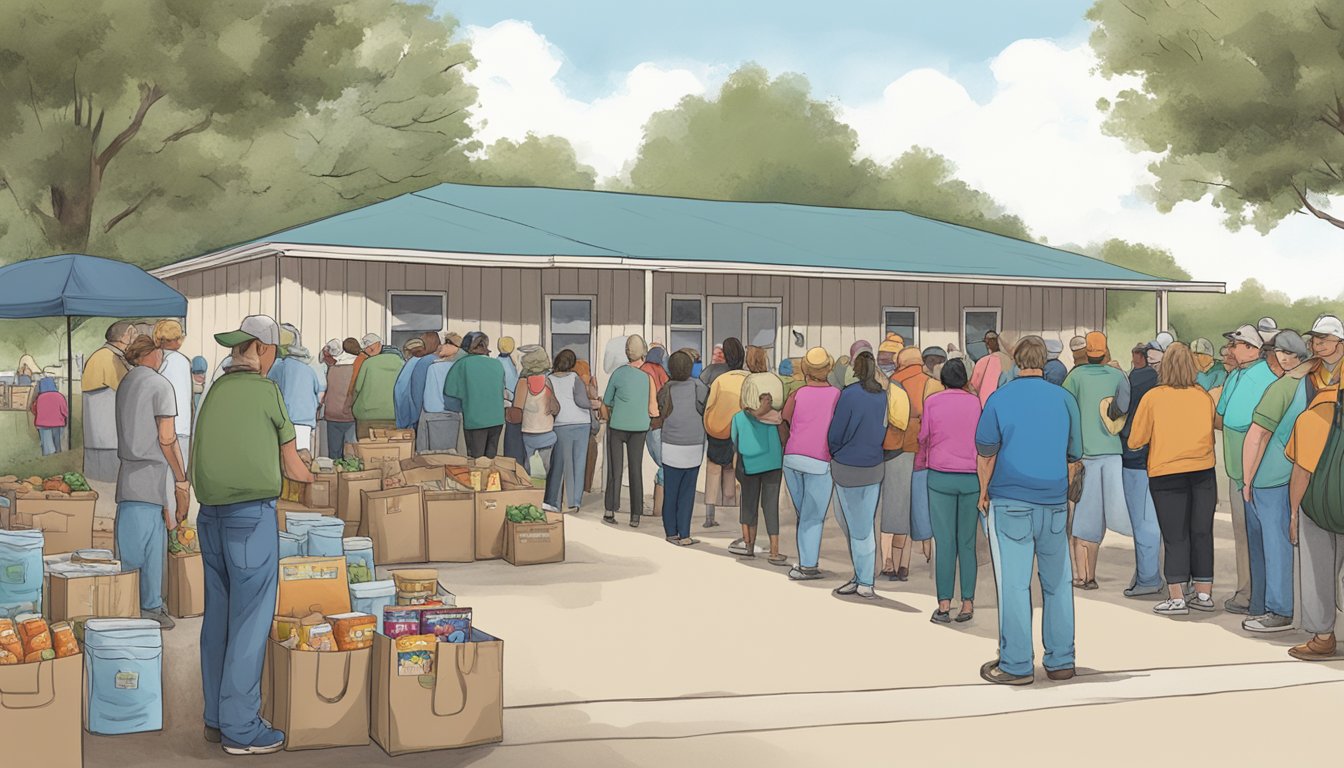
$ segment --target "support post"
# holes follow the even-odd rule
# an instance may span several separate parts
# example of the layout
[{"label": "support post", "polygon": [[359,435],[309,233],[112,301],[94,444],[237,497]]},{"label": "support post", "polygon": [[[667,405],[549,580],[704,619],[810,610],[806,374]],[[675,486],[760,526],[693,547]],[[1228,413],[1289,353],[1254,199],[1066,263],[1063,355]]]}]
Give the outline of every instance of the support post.
[{"label": "support post", "polygon": [[645,269],[643,273],[643,290],[644,296],[643,319],[643,334],[646,344],[652,343],[653,325],[653,270]]},{"label": "support post", "polygon": [[1156,299],[1156,328],[1155,333],[1160,333],[1169,329],[1168,300],[1168,290],[1160,290],[1155,293]]},{"label": "support post", "polygon": [[[66,397],[68,413],[72,415],[74,411],[72,391],[73,367],[74,363],[72,349],[72,319],[68,314],[65,319],[67,328],[67,386]],[[67,450],[73,450],[73,418],[67,418]],[[81,426],[86,415],[81,412]]]}]

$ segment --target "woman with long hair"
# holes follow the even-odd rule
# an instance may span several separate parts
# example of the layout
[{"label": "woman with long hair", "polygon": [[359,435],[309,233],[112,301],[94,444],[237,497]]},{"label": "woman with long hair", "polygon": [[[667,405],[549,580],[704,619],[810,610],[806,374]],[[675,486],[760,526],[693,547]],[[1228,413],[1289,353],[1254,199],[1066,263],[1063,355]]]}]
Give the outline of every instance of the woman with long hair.
[{"label": "woman with long hair", "polygon": [[702,381],[691,376],[693,361],[685,351],[677,351],[669,359],[670,380],[659,390],[657,397],[662,427],[662,469],[665,484],[661,512],[666,538],[671,543],[686,547],[698,543],[690,533],[697,481],[704,454],[705,434],[703,418],[708,392]]},{"label": "woman with long hair", "polygon": [[591,398],[586,382],[575,371],[578,362],[574,351],[565,348],[556,355],[548,380],[550,388],[559,404],[559,411],[555,416],[553,429],[555,441],[547,474],[544,506],[557,511],[562,503],[562,490],[568,499],[566,512],[575,513],[581,506],[585,486],[583,481],[589,446],[590,428],[593,420]]},{"label": "woman with long hair", "polygon": [[883,445],[887,422],[887,398],[885,390],[878,380],[875,356],[869,351],[862,351],[854,359],[852,372],[857,381],[844,388],[839,398],[828,432],[828,448],[832,457],[831,469],[841,513],[838,519],[848,538],[854,574],[852,579],[834,591],[838,595],[856,595],[868,599],[876,599],[874,588],[876,565],[876,514],[883,473]]},{"label": "woman with long hair", "polygon": [[833,491],[828,433],[841,391],[826,381],[834,362],[824,349],[816,347],[807,352],[800,365],[806,383],[790,395],[784,407],[783,417],[788,433],[783,460],[783,476],[797,514],[797,533],[798,563],[787,574],[794,581],[820,579],[819,555],[826,514]]}]

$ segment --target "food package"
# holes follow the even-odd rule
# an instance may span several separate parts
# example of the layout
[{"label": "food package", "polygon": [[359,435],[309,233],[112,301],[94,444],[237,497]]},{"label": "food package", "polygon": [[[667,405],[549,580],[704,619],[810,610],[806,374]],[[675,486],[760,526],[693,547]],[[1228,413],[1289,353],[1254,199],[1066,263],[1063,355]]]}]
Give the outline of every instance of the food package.
[{"label": "food package", "polygon": [[57,657],[54,649],[49,649],[35,650],[27,654],[22,662],[26,663],[36,663],[53,660]]},{"label": "food package", "polygon": [[17,617],[18,633],[23,645],[25,655],[38,651],[53,649],[50,631],[48,624],[40,615],[30,614],[25,614]]},{"label": "food package", "polygon": [[468,607],[443,607],[439,608],[426,608],[420,612],[421,634],[432,635],[442,642],[457,643],[465,643],[471,635],[472,609]]},{"label": "food package", "polygon": [[19,636],[16,625],[12,619],[0,617],[0,649],[5,651],[19,659],[25,655],[23,644]]},{"label": "food package", "polygon": [[387,606],[383,612],[383,634],[390,638],[397,638],[420,633],[420,612],[414,608],[409,608],[398,606]]},{"label": "food package", "polygon": [[280,575],[277,596],[276,614],[290,616],[306,615],[313,612],[334,613],[343,613],[351,610],[345,559],[343,555],[336,557],[294,557],[282,559],[279,564]]},{"label": "food package", "polygon": [[4,648],[0,648],[0,666],[13,665],[21,663],[21,659]]},{"label": "food package", "polygon": [[58,659],[79,654],[79,646],[74,634],[73,629],[69,622],[59,622],[51,625],[50,629],[52,637],[53,648]]},{"label": "food package", "polygon": [[170,554],[187,553],[198,553],[200,549],[199,539],[195,528],[187,525],[180,525],[169,531],[168,550]]},{"label": "food package", "polygon": [[427,676],[433,674],[433,664],[436,653],[437,639],[432,635],[406,635],[395,639],[395,647],[397,655],[397,661],[396,665],[399,676]]},{"label": "food package", "polygon": [[272,638],[278,642],[292,648],[297,648],[303,627],[316,625],[324,622],[326,618],[319,612],[314,612],[304,616],[276,615],[273,619]]},{"label": "food package", "polygon": [[300,626],[298,634],[299,639],[298,649],[303,651],[330,652],[338,650],[333,632],[332,626],[324,620],[320,623]]},{"label": "food package", "polygon": [[357,650],[372,647],[374,635],[377,629],[377,617],[367,613],[350,612],[350,613],[331,615],[326,617],[332,629],[337,649],[341,651]]},{"label": "food package", "polygon": [[398,569],[389,571],[396,585],[398,592],[417,593],[427,592],[431,594],[437,589],[438,571],[431,568],[418,568],[416,569]]}]

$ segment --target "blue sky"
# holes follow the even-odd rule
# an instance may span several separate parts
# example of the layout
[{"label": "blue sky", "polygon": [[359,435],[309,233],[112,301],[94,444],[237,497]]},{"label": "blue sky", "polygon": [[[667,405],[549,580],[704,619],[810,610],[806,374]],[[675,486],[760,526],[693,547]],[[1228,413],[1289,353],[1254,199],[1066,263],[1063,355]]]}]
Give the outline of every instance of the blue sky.
[{"label": "blue sky", "polygon": [[685,0],[672,4],[625,0],[439,0],[437,8],[472,26],[489,26],[506,19],[526,19],[567,57],[559,75],[571,96],[586,100],[608,91],[616,80],[642,61],[676,66],[707,61],[728,67],[752,59],[773,71],[801,71],[809,77],[818,96],[848,100],[869,97],[904,72],[920,67],[937,68],[962,82],[976,99],[987,96],[993,84],[986,63],[1012,42],[1024,38],[1051,38],[1065,43],[1083,41],[1088,31],[1083,15],[1092,0],[964,0],[957,2],[894,0],[856,0],[825,3],[748,0]]}]

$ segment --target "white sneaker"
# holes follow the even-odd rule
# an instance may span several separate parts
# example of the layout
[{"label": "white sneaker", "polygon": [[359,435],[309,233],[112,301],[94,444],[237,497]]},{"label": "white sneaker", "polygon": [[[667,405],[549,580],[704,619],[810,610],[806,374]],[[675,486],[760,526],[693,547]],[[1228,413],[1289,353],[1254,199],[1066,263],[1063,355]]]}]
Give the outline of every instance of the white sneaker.
[{"label": "white sneaker", "polygon": [[557,513],[560,511],[557,508],[551,505],[547,504],[543,504],[542,508],[544,512]]},{"label": "white sneaker", "polygon": [[1206,612],[1211,612],[1216,610],[1216,606],[1211,597],[1197,592],[1194,597],[1188,601],[1189,607],[1198,610]]},{"label": "white sneaker", "polygon": [[754,557],[757,550],[754,545],[749,548],[743,539],[739,538],[731,543],[728,548],[731,554]]},{"label": "white sneaker", "polygon": [[871,600],[876,600],[878,597],[873,586],[857,585],[855,593],[859,597]]},{"label": "white sneaker", "polygon": [[1186,615],[1190,612],[1185,600],[1177,598],[1163,601],[1153,607],[1153,612],[1160,615]]},{"label": "white sneaker", "polygon": [[856,581],[850,581],[845,584],[833,590],[833,594],[845,596],[856,594],[859,588],[859,586]]}]

